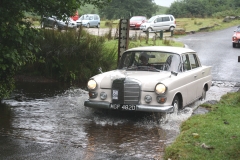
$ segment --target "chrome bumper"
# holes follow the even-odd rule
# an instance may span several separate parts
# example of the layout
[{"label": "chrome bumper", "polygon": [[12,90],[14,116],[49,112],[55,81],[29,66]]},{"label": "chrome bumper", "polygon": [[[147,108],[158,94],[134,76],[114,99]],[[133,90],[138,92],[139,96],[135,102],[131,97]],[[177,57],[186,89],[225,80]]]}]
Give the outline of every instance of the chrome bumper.
[{"label": "chrome bumper", "polygon": [[[173,106],[167,106],[161,107],[157,106],[143,105],[136,105],[136,109],[135,111],[152,112],[162,112],[169,113],[173,112]],[[86,100],[84,103],[84,106],[92,108],[98,108],[107,109],[111,109],[110,106],[111,104],[109,102],[93,101]]]}]

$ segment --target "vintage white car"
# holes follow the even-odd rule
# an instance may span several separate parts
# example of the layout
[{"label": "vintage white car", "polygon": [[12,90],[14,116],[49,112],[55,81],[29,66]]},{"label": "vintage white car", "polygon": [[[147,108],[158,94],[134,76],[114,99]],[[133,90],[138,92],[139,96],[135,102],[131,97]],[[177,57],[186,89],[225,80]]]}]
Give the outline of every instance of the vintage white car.
[{"label": "vintage white car", "polygon": [[[118,69],[99,74],[90,78],[87,85],[89,93],[89,99],[84,102],[85,107],[108,109],[153,112],[161,112],[170,113],[178,111],[187,105],[201,99],[205,99],[206,93],[210,88],[212,83],[211,66],[202,66],[196,52],[191,49],[178,47],[156,46],[149,46],[145,47],[140,47],[129,49],[122,54],[118,67]],[[148,62],[144,62],[147,58]]]}]

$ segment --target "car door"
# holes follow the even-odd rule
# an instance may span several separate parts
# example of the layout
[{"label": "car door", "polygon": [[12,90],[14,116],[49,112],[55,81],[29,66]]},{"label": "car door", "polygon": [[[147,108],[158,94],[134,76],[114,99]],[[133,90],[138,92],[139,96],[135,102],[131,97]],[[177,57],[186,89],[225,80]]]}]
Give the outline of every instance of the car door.
[{"label": "car door", "polygon": [[170,18],[169,16],[164,16],[163,18],[162,16],[161,30],[168,30],[170,27],[170,21],[171,23]]},{"label": "car door", "polygon": [[98,16],[96,15],[94,15],[94,26],[97,26],[98,24]]},{"label": "car door", "polygon": [[203,84],[202,80],[203,76],[204,75],[202,71],[202,67],[200,65],[196,54],[194,53],[190,54],[189,53],[189,58],[191,69],[193,73],[194,81],[194,85],[195,87],[193,92],[195,93],[194,100],[198,99],[201,95],[202,94]]},{"label": "car door", "polygon": [[184,96],[183,99],[185,99],[187,104],[191,103],[196,100],[197,94],[197,87],[196,85],[198,77],[199,71],[197,68],[192,68],[192,63],[194,66],[194,62],[195,62],[193,54],[183,54],[182,56],[183,66],[183,70],[185,77],[185,81],[186,85],[187,93],[186,95],[182,95]]},{"label": "car door", "polygon": [[157,17],[154,21],[153,30],[156,30],[154,31],[159,30],[161,29],[162,17]]},{"label": "car door", "polygon": [[94,17],[95,16],[91,15],[89,17],[89,23],[91,27],[94,26]]}]

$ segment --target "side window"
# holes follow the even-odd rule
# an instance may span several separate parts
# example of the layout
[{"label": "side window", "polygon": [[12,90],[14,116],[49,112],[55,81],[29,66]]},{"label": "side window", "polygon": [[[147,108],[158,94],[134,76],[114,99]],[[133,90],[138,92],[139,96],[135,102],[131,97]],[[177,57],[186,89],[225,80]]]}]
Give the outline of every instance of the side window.
[{"label": "side window", "polygon": [[173,17],[171,15],[170,17],[171,21],[173,21]]},{"label": "side window", "polygon": [[167,17],[163,17],[163,21],[170,21],[170,19],[168,15]]},{"label": "side window", "polygon": [[94,20],[98,20],[98,16],[96,15],[94,15]]},{"label": "side window", "polygon": [[157,22],[162,22],[162,17],[158,17],[160,18],[157,18]]},{"label": "side window", "polygon": [[199,67],[199,65],[195,54],[189,54],[189,58],[192,69]]},{"label": "side window", "polygon": [[189,60],[188,55],[184,55],[186,54],[182,55],[183,65],[183,71],[186,71],[191,70],[190,64]]}]

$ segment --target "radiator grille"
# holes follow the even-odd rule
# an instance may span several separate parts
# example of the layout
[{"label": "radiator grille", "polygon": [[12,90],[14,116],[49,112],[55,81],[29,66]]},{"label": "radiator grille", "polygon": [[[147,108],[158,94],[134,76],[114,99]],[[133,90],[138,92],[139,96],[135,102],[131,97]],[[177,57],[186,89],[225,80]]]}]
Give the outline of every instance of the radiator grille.
[{"label": "radiator grille", "polygon": [[[116,97],[112,99],[112,103],[117,104],[137,104],[139,103],[140,91],[140,86],[138,82],[133,80],[125,79],[117,79],[119,80],[114,80],[112,86],[112,98],[113,96],[113,91],[116,91],[117,89],[117,99]],[[116,96],[115,94],[114,96]]]}]

